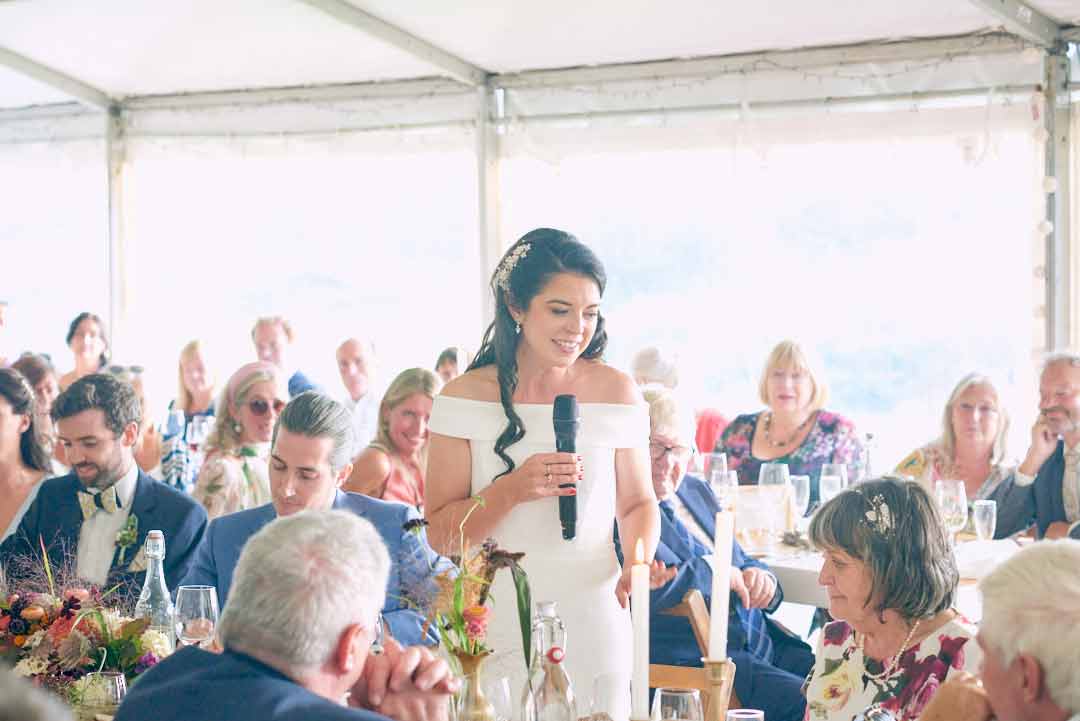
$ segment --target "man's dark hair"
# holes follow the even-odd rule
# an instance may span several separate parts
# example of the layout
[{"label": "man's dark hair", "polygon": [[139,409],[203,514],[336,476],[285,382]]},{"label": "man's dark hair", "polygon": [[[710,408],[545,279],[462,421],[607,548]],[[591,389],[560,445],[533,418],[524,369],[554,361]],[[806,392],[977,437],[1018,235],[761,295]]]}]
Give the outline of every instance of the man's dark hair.
[{"label": "man's dark hair", "polygon": [[139,424],[141,420],[141,409],[135,392],[130,384],[114,376],[106,374],[91,374],[74,382],[56,398],[50,414],[55,422],[88,410],[99,409],[104,413],[106,425],[116,436],[120,436],[128,425],[132,423]]}]

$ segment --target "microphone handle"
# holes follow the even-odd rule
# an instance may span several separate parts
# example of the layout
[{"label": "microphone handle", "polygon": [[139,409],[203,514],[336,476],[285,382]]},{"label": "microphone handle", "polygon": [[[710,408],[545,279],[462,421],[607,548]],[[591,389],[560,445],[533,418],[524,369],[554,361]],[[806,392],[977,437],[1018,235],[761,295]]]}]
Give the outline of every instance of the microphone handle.
[{"label": "microphone handle", "polygon": [[[576,496],[559,496],[559,515],[563,539],[568,540],[574,539],[576,535],[577,507],[576,502]],[[576,453],[576,440],[573,434],[556,434],[556,452]],[[560,488],[576,487],[576,483],[560,484]]]}]

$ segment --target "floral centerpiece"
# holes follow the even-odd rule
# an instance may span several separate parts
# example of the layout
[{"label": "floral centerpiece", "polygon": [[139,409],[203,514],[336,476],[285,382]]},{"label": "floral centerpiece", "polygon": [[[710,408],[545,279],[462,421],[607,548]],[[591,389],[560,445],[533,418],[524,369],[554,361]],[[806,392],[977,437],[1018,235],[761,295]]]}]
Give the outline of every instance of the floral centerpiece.
[{"label": "floral centerpiece", "polygon": [[46,554],[41,573],[28,575],[16,588],[0,582],[0,655],[13,663],[15,673],[57,693],[76,706],[83,702],[86,675],[95,671],[114,671],[122,673],[130,682],[172,652],[170,640],[163,633],[148,628],[148,619],[133,619],[124,615],[107,601],[112,593],[84,587],[75,582],[62,586],[57,583]]}]

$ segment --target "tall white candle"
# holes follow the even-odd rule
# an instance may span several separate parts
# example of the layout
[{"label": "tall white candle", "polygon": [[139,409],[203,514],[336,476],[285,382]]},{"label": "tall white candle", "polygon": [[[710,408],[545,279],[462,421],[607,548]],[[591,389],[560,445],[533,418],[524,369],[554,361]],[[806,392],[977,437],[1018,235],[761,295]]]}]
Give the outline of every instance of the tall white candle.
[{"label": "tall white candle", "polygon": [[710,660],[719,660],[727,658],[726,650],[728,625],[731,565],[734,529],[734,516],[731,512],[721,511],[716,514],[714,551],[713,576],[708,654]]},{"label": "tall white candle", "polygon": [[631,720],[642,721],[649,719],[648,703],[649,645],[650,575],[649,566],[645,561],[643,540],[638,539],[635,548],[634,564],[631,569],[631,602],[633,630],[633,667],[631,709]]}]

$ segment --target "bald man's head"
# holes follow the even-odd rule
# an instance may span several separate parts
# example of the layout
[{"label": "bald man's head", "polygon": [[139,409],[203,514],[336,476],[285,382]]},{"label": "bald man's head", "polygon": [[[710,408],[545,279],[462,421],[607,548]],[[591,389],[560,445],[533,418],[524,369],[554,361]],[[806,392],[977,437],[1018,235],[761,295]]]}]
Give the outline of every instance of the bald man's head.
[{"label": "bald man's head", "polygon": [[356,338],[349,338],[340,345],[336,352],[336,359],[343,383],[350,396],[354,401],[358,401],[368,393],[373,383],[375,374],[375,361],[374,350],[370,342],[360,340]]}]

